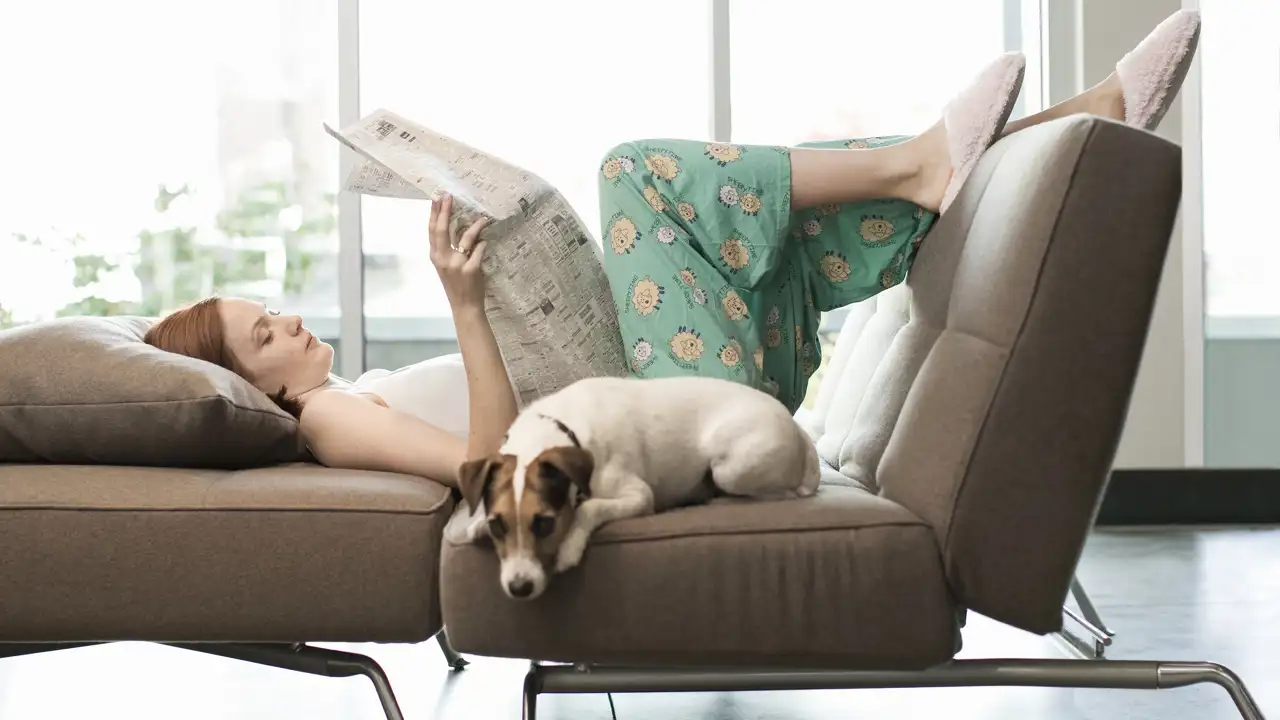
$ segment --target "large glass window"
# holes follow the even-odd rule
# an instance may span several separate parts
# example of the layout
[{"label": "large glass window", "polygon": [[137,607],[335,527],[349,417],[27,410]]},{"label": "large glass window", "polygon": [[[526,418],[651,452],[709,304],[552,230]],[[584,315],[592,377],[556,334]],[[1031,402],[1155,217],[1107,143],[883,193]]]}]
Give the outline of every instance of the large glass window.
[{"label": "large glass window", "polygon": [[[370,367],[393,367],[456,349],[447,304],[427,255],[427,203],[362,197],[362,228],[341,241],[362,248],[363,267],[339,267],[335,195],[339,185],[338,148],[321,124],[384,107],[531,169],[562,189],[593,233],[599,231],[595,176],[600,157],[619,141],[642,137],[711,138],[714,86],[712,0],[657,0],[644,4],[565,0],[552,7],[528,3],[355,0],[228,0],[218,3],[175,3],[149,0],[112,4],[51,0],[6,7],[0,27],[0,60],[7,68],[5,93],[21,111],[0,114],[10,171],[0,178],[0,326],[70,314],[159,313],[212,293],[244,295],[305,316],[312,331],[329,341],[364,344],[363,366],[337,369],[348,376]],[[717,75],[730,100],[718,109],[735,142],[789,144],[813,139],[920,131],[937,118],[944,102],[996,53],[1023,44],[1010,38],[1030,25],[1017,11],[1034,0],[974,0],[965,3],[865,0],[733,0],[728,6],[728,72]],[[359,42],[339,55],[339,9],[359,16]],[[363,308],[354,293],[339,307],[339,272],[363,274]],[[359,78],[359,107],[338,108],[339,77]],[[364,313],[364,337],[339,338],[342,313]]]},{"label": "large glass window", "polygon": [[152,0],[106,3],[46,0],[6,7],[0,25],[0,66],[4,66],[6,109],[0,116],[0,136],[6,137],[5,171],[0,177],[0,326],[70,315],[159,314],[212,293],[244,296],[317,318],[317,332],[332,339],[337,315],[336,152],[321,123],[337,114],[336,0],[224,0],[214,3],[180,3]]},{"label": "large glass window", "polygon": [[[382,107],[537,173],[562,191],[594,235],[599,233],[596,185],[597,165],[608,149],[619,142],[640,137],[706,137],[710,128],[709,11],[706,3],[687,0],[655,0],[644,4],[567,0],[550,5],[536,3],[368,1],[360,6],[360,59],[361,113]],[[401,359],[393,349],[379,346],[396,340],[425,348],[451,333],[448,306],[427,254],[428,203],[367,197],[363,201],[367,359],[371,367]]]},{"label": "large glass window", "polygon": [[1202,77],[1201,125],[1202,133],[1204,251],[1206,263],[1206,329],[1208,336],[1244,334],[1280,337],[1280,288],[1275,279],[1280,263],[1280,232],[1274,227],[1269,210],[1275,207],[1278,184],[1274,171],[1280,164],[1280,5],[1273,0],[1213,0],[1202,3],[1206,33],[1200,58]]},{"label": "large glass window", "polygon": [[787,0],[734,0],[731,13],[732,133],[735,143],[791,144],[814,140],[919,133],[937,121],[947,100],[967,84],[980,69],[1006,48],[1006,0],[968,0],[948,3],[935,0]]},{"label": "large glass window", "polygon": [[1203,436],[1204,462],[1207,467],[1280,468],[1280,447],[1275,440],[1280,418],[1280,286],[1275,279],[1280,265],[1280,232],[1275,228],[1274,213],[1279,185],[1274,172],[1280,165],[1280,19],[1280,5],[1273,0],[1201,0],[1204,30],[1200,52],[1200,104],[1204,275]]},{"label": "large glass window", "polygon": [[[1024,23],[1022,0],[970,0],[948,3],[926,0],[887,2],[879,0],[733,0],[731,16],[731,68],[732,141],[745,143],[792,144],[817,140],[917,134],[938,121],[945,104],[999,53],[1033,44],[1015,40],[1031,22]],[[826,315],[820,336],[824,360],[810,382],[806,405],[813,405],[845,313],[838,311]],[[1023,100],[1022,107],[1038,109],[1039,102]]]}]

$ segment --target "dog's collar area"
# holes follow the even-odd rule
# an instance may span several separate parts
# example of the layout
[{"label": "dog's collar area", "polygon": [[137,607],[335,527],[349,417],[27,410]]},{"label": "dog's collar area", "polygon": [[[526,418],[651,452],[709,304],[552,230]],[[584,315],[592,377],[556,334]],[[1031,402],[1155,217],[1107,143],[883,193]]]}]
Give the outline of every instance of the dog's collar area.
[{"label": "dog's collar area", "polygon": [[558,419],[539,413],[539,417],[553,423],[557,428],[561,432],[569,439],[574,446],[580,448],[582,447],[576,434],[571,429]]}]

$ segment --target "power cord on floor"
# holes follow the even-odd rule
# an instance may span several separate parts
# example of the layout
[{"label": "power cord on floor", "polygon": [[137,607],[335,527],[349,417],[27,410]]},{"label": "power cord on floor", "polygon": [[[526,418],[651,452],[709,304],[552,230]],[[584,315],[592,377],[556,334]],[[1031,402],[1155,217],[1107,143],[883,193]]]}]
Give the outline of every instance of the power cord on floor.
[{"label": "power cord on floor", "polygon": [[613,699],[611,693],[607,693],[607,697],[609,702],[611,713],[613,720],[617,720],[617,715]]}]

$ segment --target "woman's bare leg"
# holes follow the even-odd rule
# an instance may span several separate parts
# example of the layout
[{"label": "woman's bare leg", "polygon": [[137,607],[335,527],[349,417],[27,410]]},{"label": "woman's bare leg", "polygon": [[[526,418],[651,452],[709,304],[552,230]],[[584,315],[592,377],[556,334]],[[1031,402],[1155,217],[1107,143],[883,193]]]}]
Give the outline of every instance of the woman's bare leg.
[{"label": "woman's bare leg", "polygon": [[1043,111],[1019,120],[1008,123],[1005,128],[1004,136],[1044,122],[1081,113],[1093,114],[1115,120],[1123,120],[1125,109],[1122,89],[1118,76],[1113,72],[1108,78],[1089,89]]},{"label": "woman's bare leg", "polygon": [[1022,81],[1026,61],[1021,53],[1005,53],[986,66],[971,83],[948,103],[942,117],[930,129],[908,141],[881,148],[861,150],[838,150],[811,148],[795,148],[790,151],[791,175],[791,205],[793,209],[877,199],[905,200],[930,211],[938,212],[961,186],[977,161],[1003,128]]},{"label": "woman's bare leg", "polygon": [[934,212],[938,209],[953,171],[948,151],[945,126],[940,121],[931,129],[911,140],[882,148],[866,149],[833,149],[791,148],[791,203],[794,210],[823,205],[877,199],[906,199]]},{"label": "woman's bare leg", "polygon": [[[905,142],[881,148],[860,150],[793,148],[791,154],[793,208],[800,209],[827,204],[877,199],[899,199],[911,201],[931,211],[936,211],[952,173],[946,141],[945,127],[939,122],[923,134]],[[1114,74],[1088,90],[1038,113],[1007,124],[1004,135],[1048,121],[1080,113],[1088,113],[1116,120],[1124,119],[1124,99],[1118,77]]]}]

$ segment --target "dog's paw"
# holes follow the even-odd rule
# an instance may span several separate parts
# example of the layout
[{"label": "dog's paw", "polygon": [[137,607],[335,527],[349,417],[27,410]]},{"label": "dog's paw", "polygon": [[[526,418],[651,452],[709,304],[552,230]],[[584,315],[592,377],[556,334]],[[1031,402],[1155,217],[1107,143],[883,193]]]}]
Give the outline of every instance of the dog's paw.
[{"label": "dog's paw", "polygon": [[555,573],[562,573],[577,566],[581,561],[585,553],[589,538],[589,533],[582,528],[574,527],[567,533],[558,550],[555,567]]}]

